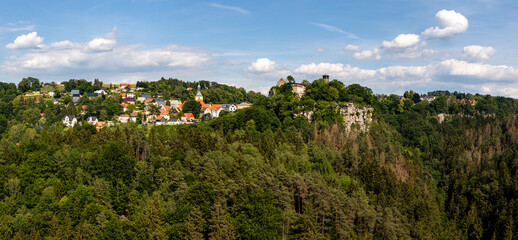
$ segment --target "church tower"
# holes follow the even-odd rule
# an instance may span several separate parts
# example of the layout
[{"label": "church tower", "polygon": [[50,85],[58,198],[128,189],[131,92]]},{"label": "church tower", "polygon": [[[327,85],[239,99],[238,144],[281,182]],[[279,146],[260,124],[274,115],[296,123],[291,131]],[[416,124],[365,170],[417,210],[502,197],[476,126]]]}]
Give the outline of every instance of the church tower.
[{"label": "church tower", "polygon": [[199,100],[203,101],[203,95],[202,95],[200,90],[200,86],[198,83],[198,90],[196,95],[195,96],[195,101],[201,101]]}]

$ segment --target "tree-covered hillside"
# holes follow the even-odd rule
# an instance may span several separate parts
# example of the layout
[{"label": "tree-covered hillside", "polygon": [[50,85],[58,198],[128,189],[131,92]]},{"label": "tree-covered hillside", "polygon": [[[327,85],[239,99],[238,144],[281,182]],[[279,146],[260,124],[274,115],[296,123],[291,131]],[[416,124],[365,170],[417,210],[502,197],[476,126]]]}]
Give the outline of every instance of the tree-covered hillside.
[{"label": "tree-covered hillside", "polygon": [[[300,98],[290,91],[289,82],[270,97],[214,83],[200,82],[206,102],[227,102],[254,101],[252,107],[223,114],[213,120],[190,125],[170,126],[147,126],[130,123],[97,130],[89,123],[66,129],[60,119],[70,111],[79,112],[78,106],[20,101],[22,92],[16,85],[0,83],[0,239],[514,239],[518,233],[518,100],[509,98],[457,93],[427,95],[436,97],[431,101],[414,98],[414,92],[405,93],[406,97],[374,95],[368,87],[353,84],[346,86],[337,80],[327,83],[320,79],[312,82],[303,81],[307,93]],[[345,127],[339,109],[347,102],[373,108],[373,120],[367,131]],[[173,79],[136,84],[147,91],[187,99],[193,98],[185,89],[198,87],[196,83],[188,83]],[[305,110],[314,112],[312,122],[298,114]],[[107,99],[91,103],[93,107],[107,107]]]}]

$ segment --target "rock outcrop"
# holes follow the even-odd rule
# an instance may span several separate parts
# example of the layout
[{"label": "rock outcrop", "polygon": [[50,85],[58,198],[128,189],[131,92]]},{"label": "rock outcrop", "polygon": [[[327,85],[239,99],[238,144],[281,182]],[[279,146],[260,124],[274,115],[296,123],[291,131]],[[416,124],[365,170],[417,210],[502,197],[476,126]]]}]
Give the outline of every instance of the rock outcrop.
[{"label": "rock outcrop", "polygon": [[[364,131],[368,129],[368,125],[372,122],[372,117],[374,109],[365,107],[358,107],[353,103],[347,103],[343,106],[337,106],[339,112],[344,118],[344,122],[347,129],[350,130],[354,126],[358,126],[360,130]],[[314,111],[303,111],[295,116],[303,116],[311,121]]]}]

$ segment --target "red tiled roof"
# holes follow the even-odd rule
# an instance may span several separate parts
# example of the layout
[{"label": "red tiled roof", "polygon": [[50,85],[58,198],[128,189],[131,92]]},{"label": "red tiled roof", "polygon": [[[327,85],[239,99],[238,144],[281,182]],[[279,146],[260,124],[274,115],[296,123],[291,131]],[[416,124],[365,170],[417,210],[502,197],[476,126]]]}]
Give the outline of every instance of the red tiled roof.
[{"label": "red tiled roof", "polygon": [[124,114],[119,116],[120,117],[128,117],[129,119],[129,115],[128,114]]},{"label": "red tiled roof", "polygon": [[181,116],[184,117],[189,117],[194,118],[194,117],[193,113],[185,113]]}]

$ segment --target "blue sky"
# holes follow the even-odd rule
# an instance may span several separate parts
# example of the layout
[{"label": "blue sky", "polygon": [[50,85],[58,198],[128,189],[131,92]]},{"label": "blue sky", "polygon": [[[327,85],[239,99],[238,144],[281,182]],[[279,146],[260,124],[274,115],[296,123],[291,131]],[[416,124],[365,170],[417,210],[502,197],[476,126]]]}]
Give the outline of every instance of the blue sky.
[{"label": "blue sky", "polygon": [[18,83],[23,77],[34,76],[43,81],[65,81],[71,78],[100,79],[106,83],[133,82],[141,80],[156,80],[163,76],[189,80],[210,80],[244,87],[249,90],[266,91],[280,78],[292,74],[298,82],[304,79],[313,80],[325,73],[347,84],[358,83],[370,87],[377,93],[398,93],[412,89],[421,93],[440,89],[518,97],[518,51],[515,47],[518,37],[518,2],[505,0],[425,1],[418,0],[366,1],[171,1],[154,0],[112,1],[0,1],[0,81]]}]

